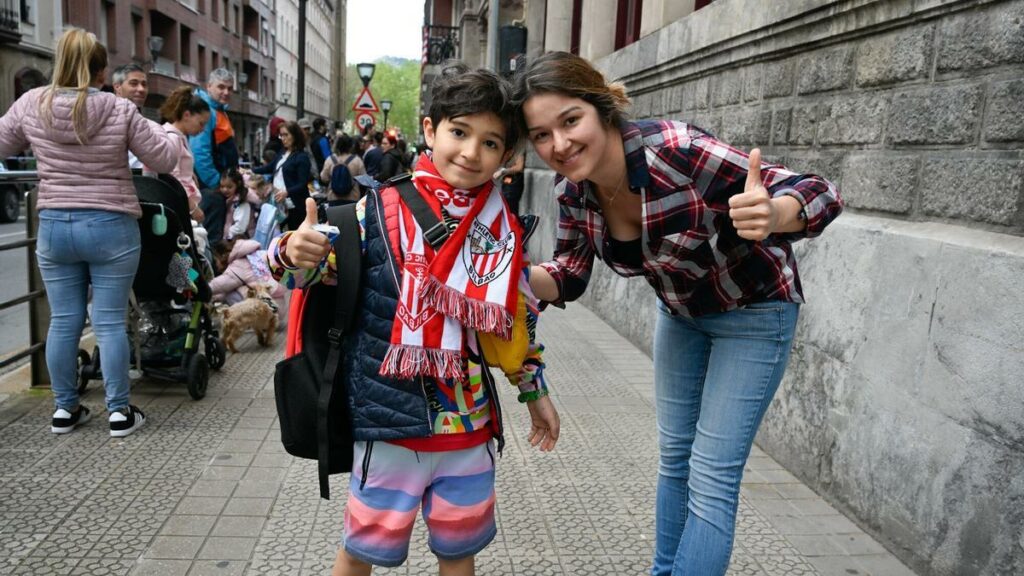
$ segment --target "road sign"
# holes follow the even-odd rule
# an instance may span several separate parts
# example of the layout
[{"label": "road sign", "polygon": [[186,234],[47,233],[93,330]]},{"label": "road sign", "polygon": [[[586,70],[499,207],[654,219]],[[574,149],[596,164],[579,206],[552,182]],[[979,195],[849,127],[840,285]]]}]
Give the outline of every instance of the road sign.
[{"label": "road sign", "polygon": [[375,123],[375,117],[370,112],[357,112],[355,122],[360,131],[365,131],[372,128]]},{"label": "road sign", "polygon": [[379,112],[379,109],[368,87],[364,87],[352,106],[352,110],[358,112]]}]

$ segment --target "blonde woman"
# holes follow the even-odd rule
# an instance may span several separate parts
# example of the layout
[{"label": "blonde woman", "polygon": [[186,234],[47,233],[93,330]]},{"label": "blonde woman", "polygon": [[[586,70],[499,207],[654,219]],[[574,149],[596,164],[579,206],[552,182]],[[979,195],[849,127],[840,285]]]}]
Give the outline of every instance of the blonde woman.
[{"label": "blonde woman", "polygon": [[146,416],[129,402],[129,351],[125,328],[125,311],[141,250],[138,219],[142,214],[126,159],[130,151],[155,172],[170,172],[178,163],[179,147],[157,123],[143,118],[133,102],[99,90],[105,82],[107,51],[93,34],[73,27],[64,33],[57,44],[52,84],[26,92],[0,120],[0,158],[31,147],[36,157],[40,180],[38,206],[40,222],[37,249],[38,262],[52,311],[46,353],[56,405],[51,428],[54,433],[69,433],[89,419],[90,409],[80,404],[76,384],[76,358],[78,343],[84,325],[88,286],[93,288],[92,321],[101,352],[110,434],[115,437],[128,436],[142,425]]}]

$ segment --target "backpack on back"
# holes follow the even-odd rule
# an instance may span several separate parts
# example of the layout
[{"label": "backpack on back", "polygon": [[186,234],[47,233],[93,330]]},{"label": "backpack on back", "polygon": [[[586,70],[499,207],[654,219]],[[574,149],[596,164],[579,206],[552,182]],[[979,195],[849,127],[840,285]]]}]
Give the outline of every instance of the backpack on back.
[{"label": "backpack on back", "polygon": [[358,303],[362,265],[362,253],[359,228],[354,203],[327,209],[328,222],[340,229],[334,244],[338,265],[338,281],[336,287],[318,283],[293,293],[289,315],[287,358],[276,365],[274,379],[275,398],[282,440],[286,452],[301,458],[317,460],[321,498],[329,499],[328,475],[352,471],[353,439],[345,375],[340,369],[342,358],[342,344],[349,336]]},{"label": "backpack on back", "polygon": [[353,180],[351,172],[346,164],[339,161],[335,163],[334,167],[332,168],[330,180],[330,188],[333,193],[338,196],[347,196],[351,193],[353,186]]}]

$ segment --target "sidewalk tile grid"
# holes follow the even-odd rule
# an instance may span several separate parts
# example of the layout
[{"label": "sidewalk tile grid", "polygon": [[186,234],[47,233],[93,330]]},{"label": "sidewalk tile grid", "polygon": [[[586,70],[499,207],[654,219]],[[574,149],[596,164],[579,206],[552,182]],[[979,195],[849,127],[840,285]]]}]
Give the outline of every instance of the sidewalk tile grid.
[{"label": "sidewalk tile grid", "polygon": [[[274,363],[283,351],[283,334],[273,347],[261,349],[249,335],[221,371],[212,373],[207,398],[191,401],[183,385],[144,379],[134,383],[133,399],[147,414],[147,425],[128,438],[111,440],[103,423],[102,384],[94,381],[83,399],[97,418],[69,435],[53,435],[48,431],[52,403],[47,393],[25,392],[0,398],[0,574],[63,575],[317,575],[329,573],[340,537],[348,477],[333,477],[331,502],[319,500],[315,463],[291,458],[280,445],[272,381]],[[648,573],[653,552],[657,443],[651,361],[585,308],[575,306],[571,312],[549,311],[541,324],[541,337],[548,349],[548,374],[562,419],[562,435],[556,452],[541,455],[524,441],[530,420],[509,389],[504,391],[507,444],[498,466],[498,537],[477,559],[477,573],[491,575],[640,575]],[[818,575],[873,576],[913,575],[910,570],[756,446],[745,470],[730,576]],[[436,560],[428,550],[423,522],[418,518],[407,563],[397,568],[375,569],[374,575],[436,574]]]}]

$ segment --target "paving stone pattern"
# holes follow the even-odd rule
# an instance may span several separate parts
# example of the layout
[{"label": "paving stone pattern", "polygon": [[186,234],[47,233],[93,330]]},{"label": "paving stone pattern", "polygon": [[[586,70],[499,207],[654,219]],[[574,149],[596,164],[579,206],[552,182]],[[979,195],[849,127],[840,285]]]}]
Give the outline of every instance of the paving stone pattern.
[{"label": "paving stone pattern", "polygon": [[[69,435],[57,436],[48,432],[52,404],[48,391],[13,394],[0,402],[0,574],[53,575],[328,575],[339,542],[347,476],[334,476],[332,501],[319,500],[315,464],[285,455],[279,441],[272,386],[273,366],[283,347],[283,335],[273,349],[260,349],[250,337],[212,379],[206,399],[192,402],[183,385],[141,380],[133,387],[133,400],[148,413],[146,426],[123,441],[108,437],[101,384],[95,381],[84,398],[96,419]],[[527,411],[505,390],[507,445],[497,470],[499,537],[477,558],[479,575],[642,575],[648,572],[652,553],[657,451],[649,359],[587,310],[575,305],[570,312],[552,311],[543,319],[541,332],[548,349],[548,373],[562,419],[562,435],[556,453],[540,454],[526,445]],[[863,575],[896,576],[913,574],[879,545],[755,447],[745,474],[731,575]],[[427,549],[421,519],[414,533],[409,561],[400,568],[375,570],[375,575],[436,574],[436,562]]]}]

